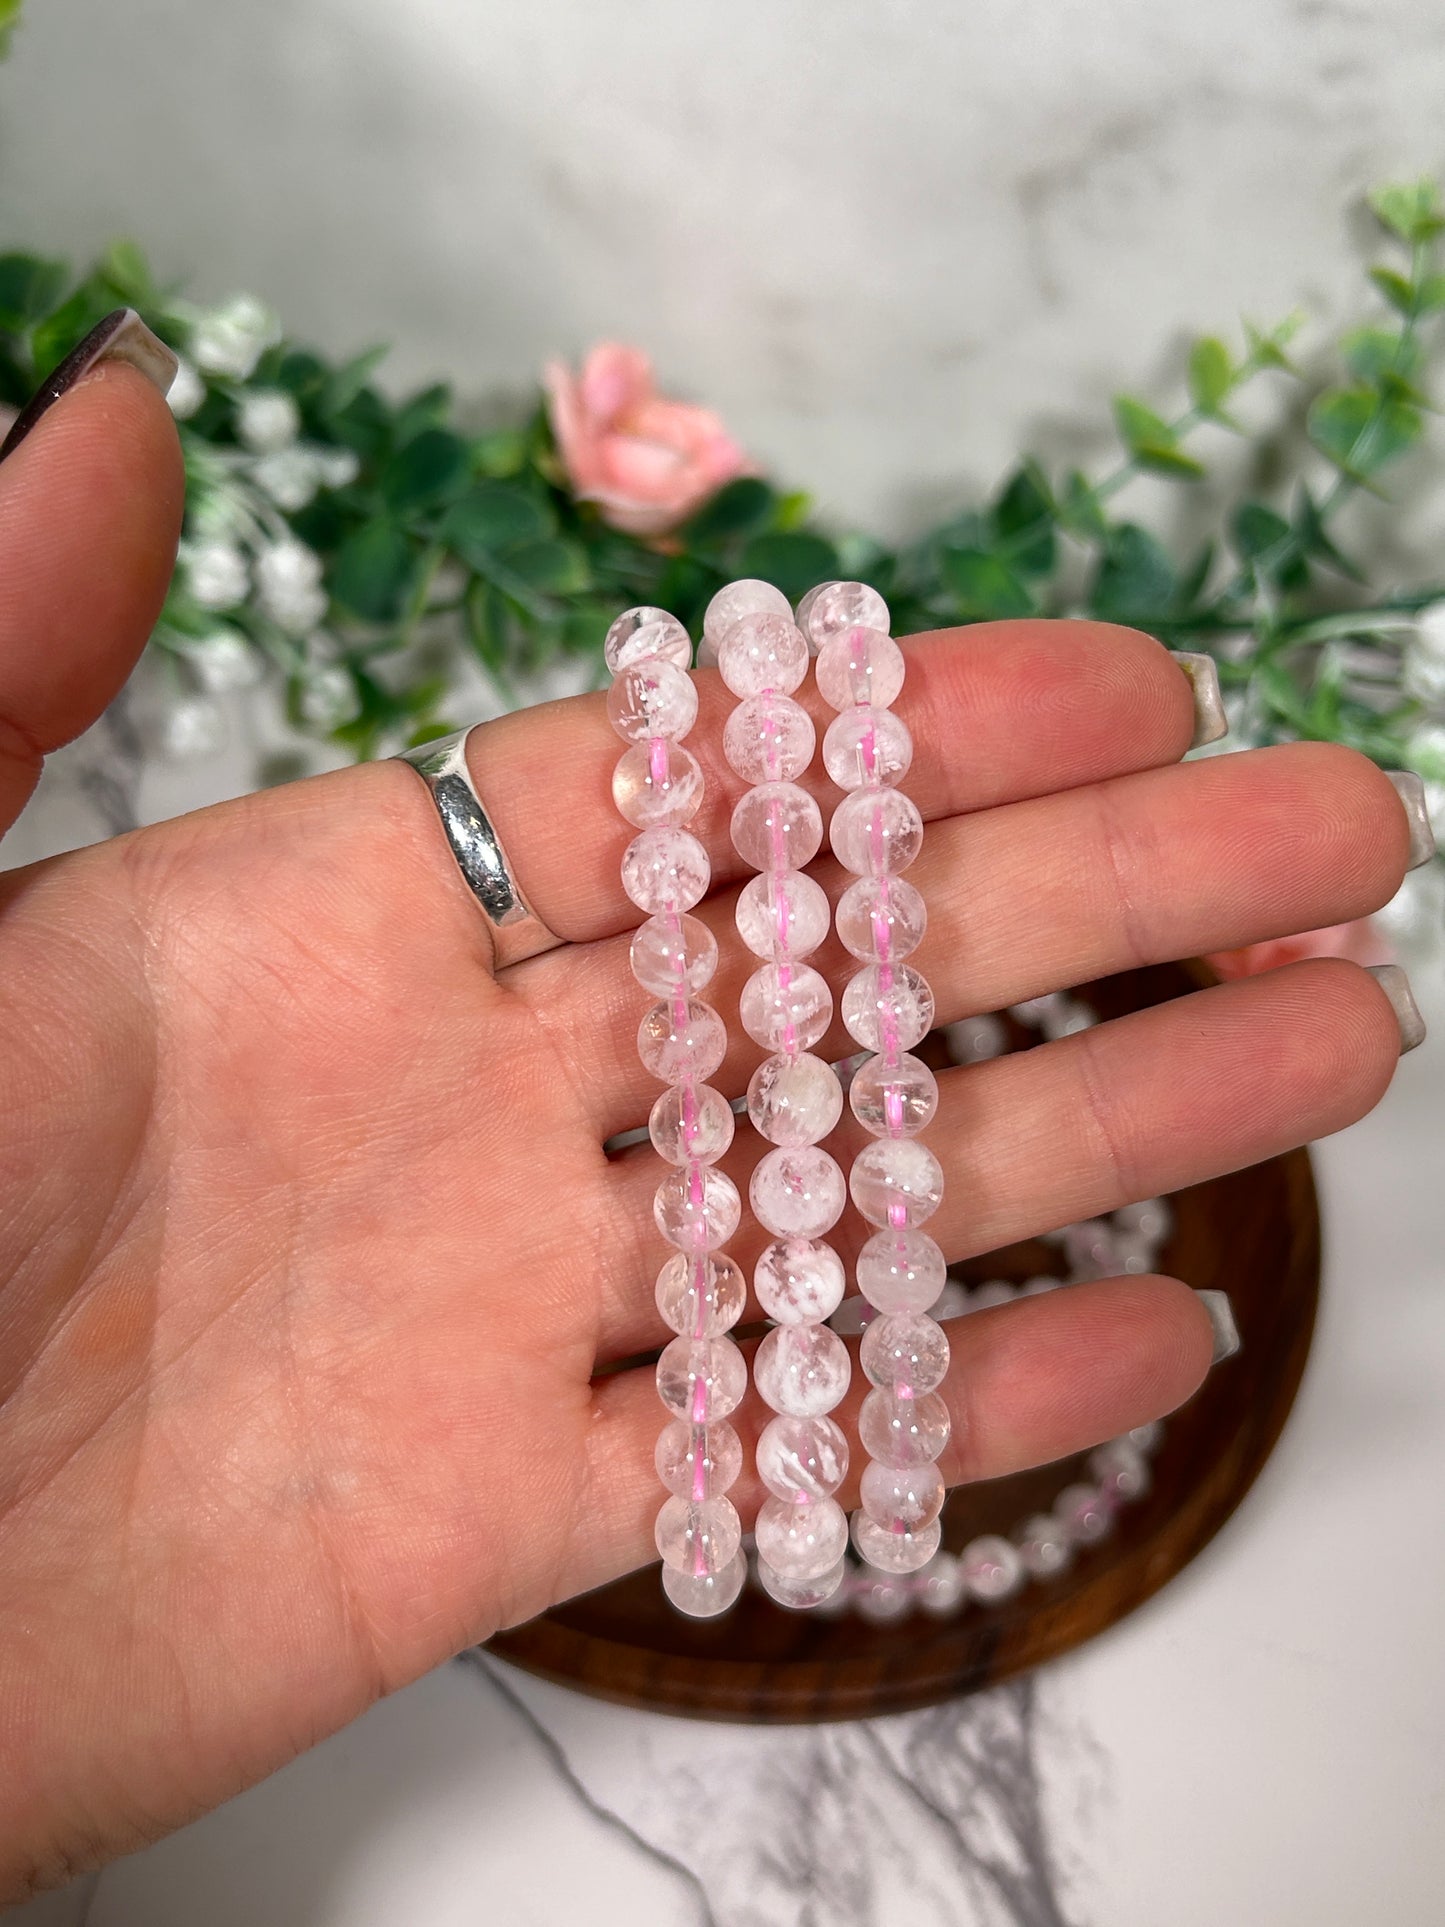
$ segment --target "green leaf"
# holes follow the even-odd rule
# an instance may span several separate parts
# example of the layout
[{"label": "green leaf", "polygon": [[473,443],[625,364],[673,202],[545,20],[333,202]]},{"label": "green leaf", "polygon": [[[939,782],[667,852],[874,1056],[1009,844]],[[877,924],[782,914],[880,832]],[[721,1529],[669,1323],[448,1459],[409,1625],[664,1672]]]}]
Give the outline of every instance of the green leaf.
[{"label": "green leaf", "polygon": [[1203,337],[1196,341],[1190,353],[1188,368],[1189,389],[1194,405],[1201,413],[1212,417],[1218,415],[1222,403],[1234,385],[1234,370],[1231,357],[1225,344],[1216,337]]},{"label": "green leaf", "polygon": [[464,604],[466,635],[473,650],[485,667],[494,674],[505,669],[508,653],[508,638],[511,617],[505,599],[489,583],[480,580],[473,583],[466,596]]},{"label": "green leaf", "polygon": [[389,507],[399,516],[414,515],[455,499],[467,489],[470,479],[470,455],[466,443],[456,435],[439,428],[426,429],[400,447],[384,467],[380,479],[382,494]]},{"label": "green leaf", "polygon": [[486,481],[476,484],[447,510],[437,530],[437,538],[471,568],[484,572],[498,552],[523,543],[540,541],[554,534],[554,522],[549,509],[524,487],[500,481]]},{"label": "green leaf", "polygon": [[1380,267],[1370,269],[1370,278],[1387,302],[1404,316],[1409,317],[1415,312],[1416,291],[1411,281],[1405,276],[1393,270]]},{"label": "green leaf", "polygon": [[1114,409],[1118,431],[1133,460],[1145,469],[1179,478],[1196,479],[1205,475],[1204,467],[1178,447],[1178,433],[1174,427],[1133,397],[1122,395],[1115,398]]},{"label": "green leaf", "polygon": [[412,590],[417,558],[404,530],[388,519],[378,518],[362,524],[347,537],[334,558],[329,573],[329,587],[334,598],[363,620],[380,623],[397,620]]},{"label": "green leaf", "polygon": [[527,463],[528,443],[525,431],[504,429],[473,438],[472,448],[473,464],[481,475],[492,478],[507,478],[520,474]]},{"label": "green leaf", "polygon": [[390,410],[376,390],[368,386],[361,389],[344,408],[334,412],[329,423],[331,433],[339,443],[354,450],[365,463],[374,463],[383,456],[391,440],[392,427]]},{"label": "green leaf", "polygon": [[542,593],[560,595],[574,595],[588,589],[591,579],[586,554],[579,544],[557,538],[548,538],[505,549],[502,556],[508,571],[532,589]]},{"label": "green leaf", "polygon": [[332,370],[326,370],[316,357],[312,357],[322,377],[317,398],[317,409],[323,420],[329,421],[347,409],[366,386],[371,374],[390,351],[383,343],[366,349]]},{"label": "green leaf", "polygon": [[1284,351],[1303,325],[1304,316],[1295,312],[1267,331],[1247,320],[1243,324],[1246,339],[1252,358],[1259,367],[1272,367],[1294,374],[1299,373]]},{"label": "green leaf", "polygon": [[1104,506],[1094,489],[1082,472],[1074,470],[1066,478],[1060,504],[1060,518],[1066,528],[1076,535],[1086,539],[1100,540],[1107,536],[1109,526]]},{"label": "green leaf", "polygon": [[742,477],[726,485],[716,493],[680,531],[684,544],[711,546],[744,538],[761,531],[772,519],[776,497],[771,487],[757,477]]},{"label": "green leaf", "polygon": [[941,573],[956,602],[959,613],[968,619],[986,619],[1018,616],[1033,613],[1035,606],[1033,598],[1025,585],[1001,557],[987,552],[947,549],[941,557]]},{"label": "green leaf", "polygon": [[838,578],[840,567],[836,550],[829,540],[812,533],[776,531],[757,536],[747,544],[740,559],[740,574],[771,582],[783,592],[790,602],[795,602],[817,582]]},{"label": "green leaf", "polygon": [[1058,514],[1047,479],[1036,462],[1028,458],[1006,482],[995,499],[990,512],[990,526],[997,545],[1006,551],[1009,566],[1024,576],[1043,576],[1053,568],[1055,557],[1055,524]]},{"label": "green leaf", "polygon": [[1306,556],[1319,560],[1350,580],[1362,584],[1367,581],[1366,574],[1336,546],[1329,534],[1319,508],[1307,487],[1301,484],[1294,513],[1294,525],[1302,551]]},{"label": "green leaf", "polygon": [[120,238],[111,243],[102,257],[100,270],[119,298],[128,304],[142,310],[154,307],[159,301],[149,263],[139,244],[132,239]]},{"label": "green leaf", "polygon": [[0,0],[0,59],[4,59],[10,50],[11,38],[20,19],[22,0]]},{"label": "green leaf", "polygon": [[1445,274],[1433,273],[1423,276],[1416,288],[1417,307],[1420,313],[1436,312],[1445,307]]},{"label": "green leaf", "polygon": [[1411,248],[1427,242],[1445,229],[1445,216],[1440,207],[1436,185],[1427,178],[1413,183],[1385,185],[1376,189],[1367,196],[1369,207],[1383,227]]},{"label": "green leaf", "polygon": [[1375,383],[1387,376],[1396,376],[1409,381],[1418,370],[1421,354],[1419,343],[1407,335],[1382,328],[1360,327],[1347,332],[1340,341],[1341,358],[1362,383]]},{"label": "green leaf", "polygon": [[1419,409],[1408,402],[1383,398],[1369,387],[1328,389],[1313,402],[1307,418],[1308,433],[1316,446],[1349,477],[1363,482],[1410,447],[1423,431],[1423,419]]},{"label": "green leaf", "polygon": [[14,333],[23,333],[50,312],[60,301],[70,277],[69,268],[62,262],[18,252],[0,255],[0,329]]},{"label": "green leaf", "polygon": [[1155,537],[1141,526],[1125,523],[1113,528],[1090,590],[1089,605],[1093,615],[1128,623],[1155,620],[1168,611],[1176,589],[1175,569],[1169,555]]},{"label": "green leaf", "polygon": [[1288,521],[1274,510],[1261,502],[1247,501],[1237,507],[1231,519],[1231,531],[1236,551],[1245,559],[1252,562],[1290,540],[1293,532]]},{"label": "green leaf", "polygon": [[449,383],[439,382],[419,391],[396,410],[394,425],[395,442],[398,447],[409,442],[425,430],[443,426],[451,410],[451,391]]}]

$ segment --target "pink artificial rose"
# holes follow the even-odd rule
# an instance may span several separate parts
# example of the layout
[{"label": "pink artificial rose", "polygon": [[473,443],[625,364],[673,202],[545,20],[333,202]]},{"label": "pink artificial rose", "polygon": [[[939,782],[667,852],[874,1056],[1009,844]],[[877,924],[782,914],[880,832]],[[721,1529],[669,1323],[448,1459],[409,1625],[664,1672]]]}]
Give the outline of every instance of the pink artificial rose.
[{"label": "pink artificial rose", "polygon": [[1221,979],[1232,980],[1257,974],[1292,962],[1315,957],[1342,957],[1368,966],[1393,961],[1392,952],[1368,918],[1362,919],[1234,950],[1208,954],[1206,960]]},{"label": "pink artificial rose", "polygon": [[676,527],[725,483],[748,471],[747,460],[715,414],[704,408],[664,398],[656,392],[650,358],[635,348],[604,342],[587,353],[579,377],[558,360],[547,363],[543,376],[552,430],[576,496],[598,504],[604,521],[617,529],[640,536],[661,536]]}]

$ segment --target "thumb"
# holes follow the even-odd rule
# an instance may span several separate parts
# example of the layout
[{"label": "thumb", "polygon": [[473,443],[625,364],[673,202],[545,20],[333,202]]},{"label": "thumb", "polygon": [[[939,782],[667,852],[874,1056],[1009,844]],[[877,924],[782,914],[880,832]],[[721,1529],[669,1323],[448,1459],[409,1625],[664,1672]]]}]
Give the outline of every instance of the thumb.
[{"label": "thumb", "polygon": [[73,738],[97,718],[127,678],[155,623],[171,577],[184,507],[184,476],[178,434],[164,398],[176,369],[176,358],[131,309],[119,309],[103,320],[51,374],[15,422],[0,452],[0,833],[15,820],[35,786],[45,754]]}]

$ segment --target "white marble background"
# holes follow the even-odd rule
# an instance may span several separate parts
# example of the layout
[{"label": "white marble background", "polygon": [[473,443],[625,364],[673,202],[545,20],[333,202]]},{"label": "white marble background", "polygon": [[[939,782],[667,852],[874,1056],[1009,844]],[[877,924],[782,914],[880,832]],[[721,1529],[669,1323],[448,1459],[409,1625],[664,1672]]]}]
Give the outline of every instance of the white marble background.
[{"label": "white marble background", "polygon": [[[0,85],[0,246],[39,244],[77,257],[124,231],[205,297],[251,287],[278,302],[291,328],[338,352],[392,337],[398,383],[450,372],[477,402],[525,387],[543,354],[616,333],[650,347],[667,382],[718,405],[748,446],[839,514],[895,528],[988,482],[1021,445],[1085,449],[1114,387],[1167,382],[1183,330],[1310,303],[1336,314],[1354,298],[1345,203],[1372,179],[1440,168],[1445,6],[1425,0],[1033,0],[733,0],[726,7],[683,0],[246,0],[30,0],[30,18]],[[1216,1547],[1142,1615],[1024,1688],[873,1726],[774,1733],[708,1728],[600,1706],[497,1669],[445,1668],[217,1815],[24,1915],[30,1927],[367,1927],[717,1922],[717,1927],[1161,1927],[1434,1927],[1445,1887],[1445,1642],[1439,1629],[1445,1323],[1438,1196],[1445,1053],[1445,974],[1438,956],[1415,967],[1437,1038],[1408,1060],[1380,1113],[1320,1150],[1329,1248],[1325,1315],[1299,1412],[1260,1486]],[[63,759],[11,851],[11,861],[248,784],[245,728],[230,760],[199,778],[139,767],[122,730]],[[716,1825],[695,1841],[683,1821],[698,1782]],[[1434,511],[1413,521],[1418,555],[1438,547]]]}]

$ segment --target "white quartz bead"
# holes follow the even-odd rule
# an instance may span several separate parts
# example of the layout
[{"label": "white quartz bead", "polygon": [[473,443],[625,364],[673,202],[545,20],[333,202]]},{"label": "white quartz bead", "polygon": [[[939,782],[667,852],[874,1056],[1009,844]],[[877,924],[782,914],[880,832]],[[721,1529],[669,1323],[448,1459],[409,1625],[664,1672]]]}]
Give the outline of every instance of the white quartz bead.
[{"label": "white quartz bead", "polygon": [[944,1482],[936,1464],[930,1462],[907,1468],[893,1468],[871,1461],[863,1470],[860,1486],[860,1500],[863,1511],[873,1522],[889,1531],[920,1531],[938,1517],[945,1500]]},{"label": "white quartz bead", "polygon": [[841,865],[856,876],[893,876],[908,868],[920,852],[923,836],[923,822],[916,804],[899,789],[859,789],[844,797],[833,812],[830,828],[830,846]]},{"label": "white quartz bead", "polygon": [[902,1396],[916,1396],[936,1390],[943,1382],[949,1369],[950,1351],[948,1340],[940,1325],[924,1312],[912,1312],[874,1318],[864,1330],[859,1359],[870,1383],[893,1391]]},{"label": "white quartz bead", "polygon": [[743,1028],[752,1039],[768,1051],[807,1050],[820,1041],[827,1032],[833,1016],[832,992],[820,973],[807,964],[765,964],[748,979],[740,996],[739,1013]]},{"label": "white quartz bead", "polygon": [[724,754],[731,768],[749,784],[796,780],[811,764],[816,740],[815,727],[807,711],[796,701],[781,695],[768,694],[744,701],[731,711],[724,724],[723,739]]},{"label": "white quartz bead", "polygon": [[849,1104],[854,1116],[870,1133],[880,1136],[912,1136],[925,1129],[933,1119],[938,1104],[938,1086],[932,1070],[919,1059],[905,1051],[894,1065],[879,1055],[857,1070],[849,1087]]},{"label": "white quartz bead", "polygon": [[800,686],[807,674],[809,662],[808,644],[789,616],[766,612],[747,615],[730,626],[719,638],[717,646],[717,667],[727,688],[744,701],[770,692],[790,694]]},{"label": "white quartz bead", "polygon": [[680,1166],[690,1161],[713,1165],[723,1157],[733,1141],[735,1117],[727,1100],[715,1089],[705,1084],[695,1085],[691,1080],[673,1085],[658,1098],[649,1117],[649,1137],[656,1152],[669,1164]]},{"label": "white quartz bead", "polygon": [[735,1428],[724,1420],[698,1426],[678,1418],[663,1427],[655,1449],[655,1465],[660,1482],[675,1496],[698,1504],[723,1495],[734,1485],[742,1470],[742,1445]]},{"label": "white quartz bead", "polygon": [[748,1115],[759,1134],[774,1145],[790,1148],[816,1144],[829,1135],[842,1115],[842,1086],[829,1063],[804,1052],[794,1057],[776,1054],[761,1061],[749,1083],[747,1097]]},{"label": "white quartz bead", "polygon": [[863,1049],[888,1054],[911,1050],[931,1029],[935,1014],[934,996],[926,979],[909,965],[873,965],[858,970],[844,988],[841,1013],[850,1035]]},{"label": "white quartz bead", "polygon": [[693,1618],[711,1618],[729,1609],[739,1597],[746,1579],[747,1561],[740,1548],[727,1567],[717,1574],[694,1575],[663,1565],[662,1584],[667,1597],[678,1610]]},{"label": "white quartz bead", "polygon": [[916,1603],[913,1581],[906,1573],[894,1574],[865,1567],[855,1584],[852,1596],[860,1617],[871,1624],[887,1624],[906,1618],[913,1610]]},{"label": "white quartz bead", "polygon": [[868,1144],[855,1159],[849,1176],[849,1189],[857,1210],[872,1224],[893,1228],[916,1227],[934,1214],[943,1196],[943,1172],[938,1160],[926,1145],[911,1139],[880,1139]]},{"label": "white quartz bead", "polygon": [[927,921],[926,906],[917,888],[899,876],[867,877],[850,884],[838,901],[836,916],[838,935],[846,950],[865,963],[883,962],[900,963],[916,949],[925,932]]},{"label": "white quartz bead", "polygon": [[656,996],[670,998],[695,996],[712,978],[717,968],[718,946],[711,930],[696,917],[650,916],[634,934],[630,949],[631,968],[637,981]]},{"label": "white quartz bead", "polygon": [[852,1530],[853,1542],[861,1558],[870,1566],[880,1571],[895,1574],[915,1572],[930,1562],[938,1551],[941,1541],[941,1524],[936,1518],[916,1531],[895,1530],[880,1526],[864,1512],[860,1510],[853,1515]]},{"label": "white quartz bead", "polygon": [[826,1325],[798,1325],[774,1327],[761,1341],[753,1361],[754,1382],[761,1397],[774,1411],[800,1417],[817,1417],[831,1411],[847,1392],[852,1364],[845,1343]]},{"label": "white quartz bead", "polygon": [[741,1214],[741,1200],[732,1179],[714,1168],[690,1166],[673,1171],[657,1186],[654,1196],[654,1220],[666,1243],[686,1252],[713,1251],[725,1244],[737,1229]]},{"label": "white quartz bead", "polygon": [[821,584],[807,593],[798,605],[797,623],[817,649],[840,630],[860,626],[886,633],[890,626],[890,615],[886,601],[877,590],[861,582],[840,581]]},{"label": "white quartz bead", "polygon": [[901,782],[912,762],[913,742],[906,724],[890,710],[865,705],[843,710],[826,729],[823,744],[823,761],[830,778],[839,788],[850,792],[869,785],[892,786]]},{"label": "white quartz bead", "polygon": [[675,1496],[666,1499],[655,1521],[655,1544],[666,1566],[695,1575],[720,1572],[729,1565],[741,1546],[741,1524],[735,1507],[724,1496],[697,1503]]},{"label": "white quartz bead", "polygon": [[722,1252],[694,1255],[676,1251],[661,1267],[655,1285],[655,1304],[665,1323],[676,1333],[699,1339],[719,1337],[737,1324],[747,1304],[744,1276],[734,1260]]},{"label": "white quartz bead", "polygon": [[803,1579],[787,1577],[777,1572],[762,1559],[758,1564],[758,1579],[763,1588],[777,1604],[793,1610],[806,1610],[823,1605],[838,1594],[846,1573],[846,1560],[841,1556],[832,1567],[819,1576]]},{"label": "white quartz bead", "polygon": [[1063,1526],[1051,1514],[1036,1514],[1027,1519],[1017,1530],[1015,1537],[1021,1559],[1031,1576],[1041,1579],[1048,1579],[1067,1569],[1074,1556],[1073,1543]]},{"label": "white quartz bead", "polygon": [[950,1617],[966,1604],[968,1596],[957,1556],[941,1549],[925,1569],[920,1571],[916,1585],[917,1602],[924,1611],[936,1617]]},{"label": "white quartz bead", "polygon": [[1053,1507],[1054,1518],[1075,1545],[1089,1545],[1099,1542],[1109,1534],[1113,1523],[1113,1508],[1099,1487],[1076,1482],[1067,1487],[1060,1494]]},{"label": "white quartz bead", "polygon": [[698,701],[696,685],[686,671],[669,660],[658,658],[636,662],[621,672],[612,683],[607,696],[608,717],[618,735],[628,742],[640,744],[657,737],[677,743],[689,733],[696,720]]},{"label": "white quartz bead", "polygon": [[874,1388],[864,1399],[859,1418],[859,1438],[870,1458],[899,1469],[936,1460],[947,1445],[951,1423],[946,1403],[936,1392],[914,1399],[900,1398],[890,1392]]},{"label": "white quartz bead", "polygon": [[795,1579],[814,1578],[831,1570],[847,1549],[848,1521],[840,1506],[831,1498],[799,1502],[770,1497],[761,1505],[754,1530],[759,1558],[780,1576]]},{"label": "white quartz bead", "polygon": [[691,639],[682,624],[668,612],[658,607],[643,605],[625,611],[612,622],[604,639],[603,654],[608,671],[615,677],[635,663],[662,659],[686,671],[692,660]]},{"label": "white quartz bead", "polygon": [[813,1239],[784,1238],[767,1245],[754,1270],[754,1290],[763,1313],[780,1324],[799,1325],[818,1323],[831,1317],[841,1303],[846,1286],[846,1275],[841,1258],[827,1243]]},{"label": "white quartz bead", "polygon": [[792,612],[787,599],[775,586],[759,579],[743,578],[726,584],[714,594],[704,613],[703,634],[715,652],[727,630],[746,616],[759,613],[780,615],[791,620]]},{"label": "white quartz bead", "polygon": [[983,1604],[994,1604],[1008,1598],[1023,1585],[1027,1571],[1020,1550],[1007,1539],[999,1535],[986,1534],[975,1538],[964,1549],[960,1558],[963,1579],[971,1595]]},{"label": "white quartz bead", "polygon": [[947,1283],[944,1255],[935,1241],[924,1232],[906,1228],[878,1230],[861,1249],[855,1272],[859,1289],[878,1311],[886,1314],[927,1311],[939,1297]]},{"label": "white quartz bead", "polygon": [[831,1155],[816,1145],[806,1144],[793,1148],[777,1148],[765,1155],[752,1172],[749,1191],[752,1208],[758,1222],[777,1237],[819,1238],[837,1222],[846,1203],[847,1189],[841,1168]]},{"label": "white quartz bead", "polygon": [[771,959],[783,954],[796,961],[807,957],[827,939],[831,913],[827,895],[811,877],[793,870],[752,876],[739,894],[734,917],[743,942],[754,955]]},{"label": "white quartz bead", "polygon": [[[905,671],[904,657],[896,642],[884,632],[858,624],[836,630],[822,645],[816,663],[817,688],[830,707],[840,712],[856,705],[867,705],[882,709],[889,708],[902,690]],[[816,623],[816,604],[812,617]]]},{"label": "white quartz bead", "polygon": [[849,1462],[847,1437],[833,1420],[825,1416],[805,1418],[782,1413],[770,1420],[757,1440],[756,1465],[759,1477],[770,1494],[783,1501],[816,1500],[833,1494],[846,1476]]},{"label": "white quartz bead", "polygon": [[1095,1450],[1089,1457],[1088,1466],[1091,1477],[1096,1480],[1106,1499],[1117,1505],[1131,1502],[1143,1496],[1149,1489],[1151,1475],[1147,1457],[1126,1437],[1111,1441]]},{"label": "white quartz bead", "polygon": [[818,803],[805,789],[793,782],[767,782],[751,788],[740,797],[731,815],[731,837],[738,854],[753,870],[803,870],[822,846],[822,820]]},{"label": "white quartz bead", "polygon": [[706,1080],[720,1067],[726,1052],[727,1040],[726,1027],[716,1010],[703,1001],[662,999],[645,1013],[638,1027],[637,1042],[640,1061],[650,1075],[671,1085],[687,1079]]},{"label": "white quartz bead", "polygon": [[710,880],[710,861],[703,845],[690,832],[674,826],[643,830],[628,846],[623,856],[621,870],[623,888],[631,901],[647,915],[690,910],[706,895]]},{"label": "white quartz bead", "polygon": [[691,753],[679,744],[659,739],[652,743],[637,744],[625,752],[616,765],[612,781],[613,802],[624,819],[637,829],[684,825],[696,815],[702,803],[704,786],[701,767]]},{"label": "white quartz bead", "polygon": [[698,1424],[711,1424],[736,1410],[745,1393],[747,1382],[746,1364],[737,1346],[728,1338],[698,1340],[678,1336],[660,1354],[656,1369],[657,1388],[662,1402],[676,1417]]}]

